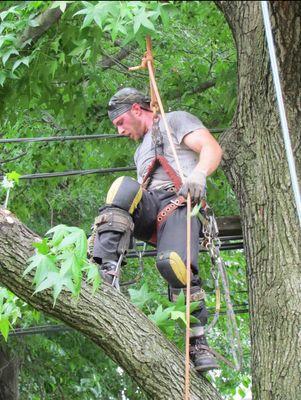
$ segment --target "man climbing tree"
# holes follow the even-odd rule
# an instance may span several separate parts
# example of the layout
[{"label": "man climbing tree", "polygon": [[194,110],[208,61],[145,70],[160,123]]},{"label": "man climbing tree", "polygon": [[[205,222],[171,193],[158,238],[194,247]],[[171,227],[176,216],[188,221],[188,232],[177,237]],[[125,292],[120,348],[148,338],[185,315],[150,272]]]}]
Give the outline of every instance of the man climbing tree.
[{"label": "man climbing tree", "polygon": [[[199,119],[185,111],[167,113],[167,119],[173,133],[173,139],[184,172],[185,180],[181,182],[161,117],[151,110],[150,99],[134,88],[122,88],[110,100],[108,113],[111,120],[118,129],[118,133],[136,141],[142,140],[135,153],[135,163],[137,167],[138,182],[132,178],[124,176],[115,180],[107,195],[106,204],[101,210],[95,224],[94,260],[100,265],[100,273],[104,281],[118,287],[119,270],[123,257],[129,246],[131,235],[156,245],[158,253],[156,263],[158,270],[168,283],[170,299],[174,300],[186,286],[186,211],[185,200],[189,191],[194,204],[200,203],[205,193],[206,185],[206,177],[216,170],[221,160],[222,154],[221,147]],[[218,367],[215,358],[208,347],[203,328],[207,321],[208,314],[204,302],[204,293],[198,273],[199,236],[201,229],[201,224],[197,217],[192,217],[191,268],[191,297],[193,301],[199,301],[199,309],[193,312],[199,322],[193,324],[190,336],[190,355],[198,372],[204,372]]]}]

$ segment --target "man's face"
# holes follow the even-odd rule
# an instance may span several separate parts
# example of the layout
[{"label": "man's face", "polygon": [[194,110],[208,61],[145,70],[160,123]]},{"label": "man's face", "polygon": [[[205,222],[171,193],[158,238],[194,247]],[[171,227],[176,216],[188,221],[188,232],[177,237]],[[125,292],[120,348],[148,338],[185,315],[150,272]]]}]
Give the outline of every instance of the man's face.
[{"label": "man's face", "polygon": [[113,122],[117,129],[119,134],[128,137],[133,140],[137,141],[143,137],[145,132],[144,131],[143,123],[142,122],[142,118],[134,111],[136,110],[130,110],[125,113],[114,119]]}]

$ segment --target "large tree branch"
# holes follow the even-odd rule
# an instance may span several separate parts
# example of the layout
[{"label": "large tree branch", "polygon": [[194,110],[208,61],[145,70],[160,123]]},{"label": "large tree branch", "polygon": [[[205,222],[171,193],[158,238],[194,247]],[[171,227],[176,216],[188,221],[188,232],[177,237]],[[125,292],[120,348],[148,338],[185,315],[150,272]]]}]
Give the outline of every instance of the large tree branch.
[{"label": "large tree branch", "polygon": [[28,26],[21,35],[19,39],[20,45],[30,41],[31,43],[37,40],[60,19],[63,13],[59,7],[57,8],[50,8],[43,12],[38,17],[34,19],[34,26]]},{"label": "large tree branch", "polygon": [[[133,377],[140,387],[154,400],[179,400],[183,398],[184,379],[184,357],[176,347],[164,337],[161,333],[146,316],[132,305],[125,296],[104,283],[101,288],[96,294],[92,295],[90,286],[84,285],[78,300],[73,300],[68,292],[62,292],[54,308],[50,290],[32,296],[32,275],[22,276],[28,257],[33,253],[32,242],[38,239],[36,235],[20,222],[8,211],[0,210],[0,282],[20,297],[37,309],[57,318],[86,335],[92,340]],[[206,380],[191,372],[191,400],[213,400],[221,399],[214,388]]]},{"label": "large tree branch", "polygon": [[110,68],[116,64],[119,65],[121,61],[129,55],[133,49],[132,46],[125,46],[119,50],[119,52],[113,55],[105,55],[102,59],[98,64],[99,65],[100,65],[103,70],[106,70]]},{"label": "large tree branch", "polygon": [[[215,79],[211,79],[207,81],[205,81],[201,83],[195,87],[187,91],[186,90],[186,94],[199,94],[206,91],[207,90],[216,85],[216,81]],[[174,92],[171,88],[170,93],[170,97],[174,99],[178,99],[182,97],[184,93],[183,90],[179,90],[178,87]]]}]

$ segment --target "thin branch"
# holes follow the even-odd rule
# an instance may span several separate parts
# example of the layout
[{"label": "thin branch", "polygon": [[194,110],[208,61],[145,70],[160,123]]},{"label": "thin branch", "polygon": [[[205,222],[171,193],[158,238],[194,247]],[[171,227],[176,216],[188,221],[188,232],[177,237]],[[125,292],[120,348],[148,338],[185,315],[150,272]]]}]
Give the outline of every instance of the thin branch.
[{"label": "thin branch", "polygon": [[0,164],[3,164],[8,163],[12,161],[14,161],[23,157],[27,154],[27,151],[22,152],[24,153],[19,154],[19,155],[9,159],[4,160],[0,160]]}]

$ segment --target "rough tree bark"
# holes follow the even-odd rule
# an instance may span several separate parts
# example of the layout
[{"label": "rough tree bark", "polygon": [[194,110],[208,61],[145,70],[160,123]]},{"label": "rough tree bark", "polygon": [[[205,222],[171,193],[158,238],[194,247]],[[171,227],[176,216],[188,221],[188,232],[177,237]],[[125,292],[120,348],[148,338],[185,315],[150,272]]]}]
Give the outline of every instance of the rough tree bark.
[{"label": "rough tree bark", "polygon": [[[248,267],[249,298],[251,318],[253,393],[254,400],[289,400],[301,398],[301,339],[300,328],[301,324],[300,303],[301,235],[291,187],[287,161],[281,131],[261,13],[260,2],[231,2],[221,1],[216,3],[224,14],[232,30],[237,49],[238,63],[238,105],[231,129],[223,135],[222,144],[225,153],[224,168],[240,202],[241,214]],[[301,2],[281,1],[272,1],[270,5],[271,21],[280,70],[280,75],[297,169],[300,181],[301,161],[300,153],[301,139],[300,126],[301,108],[300,95],[301,83]]]},{"label": "rough tree bark", "polygon": [[4,343],[0,343],[0,400],[18,400],[19,396],[18,384],[19,368],[19,361],[17,358]]},{"label": "rough tree bark", "polygon": [[[33,252],[32,243],[39,238],[7,211],[0,210],[0,282],[33,307],[57,318],[86,335],[98,345],[129,374],[148,395],[151,399],[158,400],[182,399],[184,387],[184,356],[172,343],[167,340],[146,316],[132,305],[125,296],[113,289],[109,285],[103,284],[101,289],[93,296],[90,286],[84,286],[78,301],[73,300],[68,292],[63,292],[59,297],[54,308],[51,294],[48,290],[33,296],[32,276],[28,275],[22,277],[28,258]],[[221,398],[209,382],[192,371],[191,378],[191,400],[217,400]]]}]

